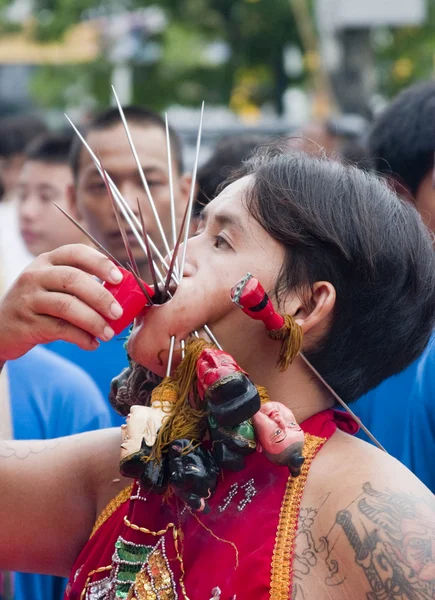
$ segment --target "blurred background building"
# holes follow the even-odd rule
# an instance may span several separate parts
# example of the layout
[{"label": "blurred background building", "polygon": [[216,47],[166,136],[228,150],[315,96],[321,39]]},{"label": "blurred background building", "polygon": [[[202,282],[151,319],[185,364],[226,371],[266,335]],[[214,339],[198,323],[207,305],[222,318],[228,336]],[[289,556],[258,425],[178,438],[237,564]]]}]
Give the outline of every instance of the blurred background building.
[{"label": "blurred background building", "polygon": [[140,103],[169,113],[172,124],[180,129],[189,146],[192,129],[196,127],[198,107],[203,99],[207,107],[205,139],[246,128],[274,133],[299,130],[305,123],[348,115],[345,120],[339,117],[339,126],[349,136],[359,136],[365,125],[392,95],[415,80],[432,78],[435,67],[435,0],[271,0],[160,0],[156,2],[125,0],[0,0],[0,115],[32,111],[42,114],[54,126],[64,125],[64,111],[76,119],[85,119],[87,114],[112,102],[110,85],[114,84],[122,101]]}]

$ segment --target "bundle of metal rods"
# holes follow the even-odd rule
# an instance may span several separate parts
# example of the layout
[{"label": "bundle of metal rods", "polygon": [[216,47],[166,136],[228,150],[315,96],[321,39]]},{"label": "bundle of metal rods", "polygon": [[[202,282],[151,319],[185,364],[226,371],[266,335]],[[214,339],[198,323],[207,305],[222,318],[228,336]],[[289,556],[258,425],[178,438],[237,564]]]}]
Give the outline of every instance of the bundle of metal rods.
[{"label": "bundle of metal rods", "polygon": [[[166,236],[135,147],[123,109],[115,90],[112,85],[113,93],[135,162],[149,203],[158,228],[169,263],[165,259],[147,232],[139,200],[137,199],[139,219],[104,168],[101,160],[94,152],[67,115],[65,115],[89,153],[105,183],[123,240],[129,261],[127,265],[128,270],[132,273],[149,304],[163,303],[173,296],[172,284],[178,285],[183,277],[194,198],[204,112],[204,103],[202,103],[197,138],[195,159],[189,198],[178,234],[177,229],[173,183],[171,149],[167,114],[165,116],[171,220],[172,250]],[[143,285],[128,237],[124,219],[147,258],[155,293],[152,299]],[[337,401],[352,417],[378,447],[385,451],[382,446],[347,405],[336,393],[303,354],[300,353],[301,358]],[[104,254],[118,265],[123,266],[103,246],[70,215],[56,205],[92,242]],[[173,356],[176,339],[173,335],[170,339],[168,363],[166,371],[168,377],[171,373]],[[210,329],[205,323],[203,329],[211,341],[220,349],[223,349]],[[179,340],[182,356],[184,355],[185,340]],[[159,260],[166,272],[164,275],[157,265],[155,259]],[[183,252],[179,263],[179,249],[183,239]],[[191,334],[198,336],[198,331]]]}]

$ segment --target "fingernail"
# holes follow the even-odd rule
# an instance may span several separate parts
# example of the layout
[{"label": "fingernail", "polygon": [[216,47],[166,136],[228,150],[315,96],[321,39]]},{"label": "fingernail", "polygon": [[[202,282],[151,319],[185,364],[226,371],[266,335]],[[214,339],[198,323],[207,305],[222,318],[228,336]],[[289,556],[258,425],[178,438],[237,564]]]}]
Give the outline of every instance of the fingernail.
[{"label": "fingernail", "polygon": [[117,319],[122,316],[123,310],[119,304],[115,302],[111,304],[110,310],[111,316],[115,319]]},{"label": "fingernail", "polygon": [[93,339],[91,343],[91,348],[93,349],[97,349],[100,345],[99,341],[97,339]]},{"label": "fingernail", "polygon": [[107,341],[111,339],[114,335],[114,332],[112,328],[108,326],[107,325],[104,329],[103,334],[103,339]]},{"label": "fingernail", "polygon": [[119,283],[123,278],[123,276],[121,272],[115,267],[111,269],[110,276],[111,280],[115,283]]}]

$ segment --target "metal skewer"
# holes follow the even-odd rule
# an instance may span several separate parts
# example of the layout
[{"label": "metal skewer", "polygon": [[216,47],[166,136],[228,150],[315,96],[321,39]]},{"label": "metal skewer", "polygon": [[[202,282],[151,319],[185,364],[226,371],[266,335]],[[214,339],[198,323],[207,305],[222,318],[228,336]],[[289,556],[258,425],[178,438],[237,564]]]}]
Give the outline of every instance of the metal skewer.
[{"label": "metal skewer", "polygon": [[142,211],[139,200],[137,197],[137,205],[141,224],[142,228],[142,235],[144,243],[146,248],[146,252],[151,276],[156,296],[159,300],[161,294],[158,285],[154,263],[148,239],[148,235],[147,233]]},{"label": "metal skewer", "polygon": [[132,153],[134,157],[138,170],[143,185],[155,219],[167,254],[170,255],[170,249],[157,211],[141,164],[134,145],[124,113],[123,109],[113,85],[112,89],[124,127]]},{"label": "metal skewer", "polygon": [[174,268],[177,257],[179,246],[180,245],[187,217],[189,207],[187,204],[185,211],[179,233],[178,238],[176,241],[173,253],[172,254],[171,260],[167,274],[165,285],[163,292],[165,298],[168,291]]},{"label": "metal skewer", "polygon": [[190,194],[188,205],[188,219],[185,230],[184,235],[184,242],[182,258],[180,270],[180,278],[183,278],[183,273],[186,257],[187,246],[187,242],[189,235],[190,224],[192,213],[194,195],[195,189],[197,170],[199,159],[199,155],[201,139],[203,119],[204,109],[204,102],[202,102],[200,117],[200,121],[198,131],[196,149],[196,153],[191,185]]},{"label": "metal skewer", "polygon": [[166,377],[169,377],[171,373],[173,356],[174,349],[176,338],[175,336],[171,336],[168,360],[168,361],[166,373]]},{"label": "metal skewer", "polygon": [[[116,201],[123,215],[130,227],[143,251],[146,255],[146,248],[142,239],[133,224],[132,219],[136,222],[137,227],[142,228],[136,216],[128,204],[122,196],[108,173],[106,173],[107,179]],[[95,154],[81,133],[74,124],[69,117],[65,114],[66,118],[85,147],[93,160],[96,167],[101,176],[103,170]],[[166,262],[151,238],[147,235],[148,240],[151,248],[155,253],[166,269],[170,269]],[[204,325],[204,330],[213,343],[220,349],[222,348],[218,341],[207,325]],[[153,262],[157,276],[162,284],[165,285],[165,280],[155,262]],[[188,205],[193,206],[193,194],[194,188],[192,185],[191,194],[191,200]],[[178,284],[178,279],[173,272],[171,278]],[[201,124],[204,106],[203,102],[201,114]]]},{"label": "metal skewer", "polygon": [[[172,234],[173,252],[176,253],[175,249],[177,242],[176,220],[175,209],[175,201],[173,185],[172,162],[170,139],[168,117],[166,112],[165,115],[165,120],[166,140],[167,146],[168,168],[169,185],[170,193],[171,224]],[[179,274],[178,257],[177,256],[175,266],[176,264],[175,271],[178,276]]]},{"label": "metal skewer", "polygon": [[[107,179],[116,201],[123,215],[137,239],[139,244],[144,252],[145,253],[146,249],[142,239],[132,223],[132,219],[135,223],[137,228],[142,228],[136,216],[126,201],[121,194],[108,173],[106,173]],[[102,177],[102,168],[95,154],[87,142],[71,120],[66,114],[65,116],[82,142],[92,158],[97,169]],[[157,247],[148,235],[148,238],[151,248],[166,269],[168,269],[168,265]],[[156,272],[158,272],[157,267],[156,268]],[[176,281],[174,277],[172,278]]]},{"label": "metal skewer", "polygon": [[310,369],[339,403],[351,416],[366,434],[373,442],[378,447],[385,452],[387,452],[385,448],[381,444],[365,426],[357,416],[332,388],[326,381],[312,364],[308,360],[302,352],[299,355]]},{"label": "metal skewer", "polygon": [[99,160],[102,167],[102,172],[104,181],[111,203],[116,219],[130,263],[132,269],[137,276],[140,277],[140,273],[132,250],[124,224],[120,215],[118,207],[114,199],[112,192],[110,188],[105,170],[100,155]]},{"label": "metal skewer", "polygon": [[66,211],[53,201],[53,204],[89,239],[97,248],[111,260],[116,264],[122,268],[122,264],[107,250],[80,224],[70,215]]}]

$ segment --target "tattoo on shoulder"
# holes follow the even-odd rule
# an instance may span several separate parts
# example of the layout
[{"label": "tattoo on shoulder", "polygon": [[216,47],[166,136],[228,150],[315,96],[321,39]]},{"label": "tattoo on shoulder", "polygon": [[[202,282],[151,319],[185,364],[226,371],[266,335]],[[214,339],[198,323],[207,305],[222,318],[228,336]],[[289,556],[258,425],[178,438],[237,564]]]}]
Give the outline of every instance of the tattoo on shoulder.
[{"label": "tattoo on shoulder", "polygon": [[25,443],[27,442],[0,441],[0,458],[9,458],[14,457],[20,459],[24,459],[31,455],[35,455],[55,448],[59,445],[60,441],[58,440],[44,440],[46,441],[31,442]]},{"label": "tattoo on shoulder", "polygon": [[293,565],[293,600],[305,600],[304,592],[306,577],[315,567],[318,576],[322,571],[322,582],[329,587],[340,586],[349,574],[349,567],[345,568],[335,556],[334,548],[339,541],[343,549],[343,542],[351,549],[356,566],[361,569],[367,581],[366,600],[435,600],[435,500],[432,496],[418,497],[401,492],[375,490],[368,482],[363,485],[361,494],[347,507],[337,512],[331,528],[325,536],[315,538],[312,532],[316,519],[316,531],[321,525],[321,513],[329,498],[329,494],[320,499],[316,506],[301,509]]}]

